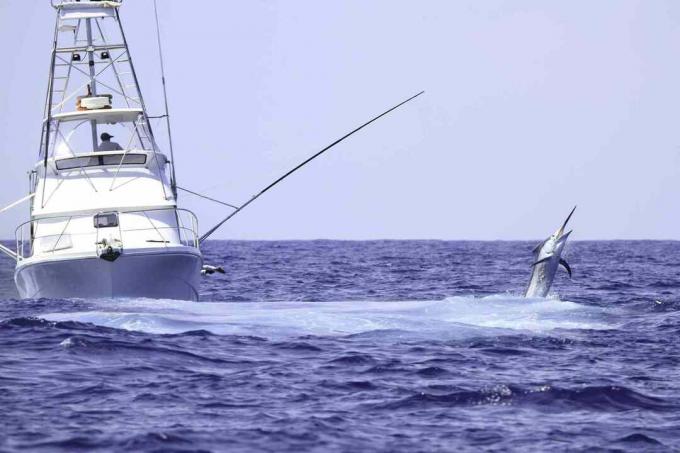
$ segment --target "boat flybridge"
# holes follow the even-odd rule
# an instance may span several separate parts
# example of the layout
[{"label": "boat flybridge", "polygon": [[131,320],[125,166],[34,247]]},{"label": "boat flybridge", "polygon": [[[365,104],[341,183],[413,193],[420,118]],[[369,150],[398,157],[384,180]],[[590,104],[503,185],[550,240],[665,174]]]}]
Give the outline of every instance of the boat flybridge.
[{"label": "boat flybridge", "polygon": [[203,259],[199,248],[196,217],[190,212],[177,207],[174,161],[159,149],[145,105],[119,15],[122,1],[76,1],[51,2],[57,14],[39,159],[30,173],[30,220],[18,226],[15,281],[22,298],[57,297],[146,297],[197,300]]},{"label": "boat flybridge", "polygon": [[[422,94],[418,93],[368,121],[316,153],[267,186],[240,206],[229,204],[178,186],[176,180],[166,96],[165,115],[150,118],[146,108],[119,14],[123,1],[69,0],[50,0],[57,14],[38,160],[29,174],[30,190],[27,196],[1,209],[0,213],[24,202],[30,202],[30,219],[16,228],[16,252],[0,244],[0,251],[16,260],[15,281],[21,298],[99,298],[140,297],[198,300],[201,275],[225,271],[220,267],[204,266],[200,245],[230,219],[265,193],[302,167],[360,130]],[[196,215],[177,206],[178,189],[233,209],[222,221],[199,236]],[[169,156],[161,151],[151,121],[165,118]],[[161,70],[163,65],[157,13],[156,21]]]}]

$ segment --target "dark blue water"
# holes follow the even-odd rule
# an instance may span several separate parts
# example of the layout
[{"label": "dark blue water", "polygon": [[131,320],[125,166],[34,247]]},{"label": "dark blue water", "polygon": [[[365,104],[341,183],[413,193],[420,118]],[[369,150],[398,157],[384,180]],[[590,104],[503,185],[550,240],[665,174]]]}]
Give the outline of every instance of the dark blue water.
[{"label": "dark blue water", "polygon": [[93,301],[59,300],[17,301],[11,280],[12,262],[0,261],[0,451],[395,451],[515,450],[526,451],[601,449],[607,451],[678,451],[680,440],[680,242],[580,242],[570,244],[567,255],[575,274],[572,282],[561,272],[552,290],[560,297],[526,300],[519,297],[527,281],[533,243],[503,242],[492,243],[417,241],[355,242],[211,242],[205,250],[208,263],[224,265],[229,273],[204,279],[203,303],[139,300]]}]

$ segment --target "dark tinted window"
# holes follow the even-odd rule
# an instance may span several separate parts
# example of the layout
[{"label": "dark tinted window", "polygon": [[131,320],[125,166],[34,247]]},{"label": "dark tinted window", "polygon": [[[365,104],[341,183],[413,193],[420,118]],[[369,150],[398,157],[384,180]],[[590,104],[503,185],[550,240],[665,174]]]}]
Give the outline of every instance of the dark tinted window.
[{"label": "dark tinted window", "polygon": [[66,170],[75,168],[96,166],[99,165],[99,159],[95,155],[90,157],[80,157],[65,159],[61,159],[56,162],[57,170]]},{"label": "dark tinted window", "polygon": [[58,170],[66,170],[89,167],[110,165],[120,165],[122,159],[122,165],[141,165],[145,164],[147,158],[146,154],[119,154],[92,156],[79,157],[60,159],[56,161],[56,166]]},{"label": "dark tinted window", "polygon": [[94,216],[94,227],[99,228],[116,227],[119,225],[118,214],[116,213],[102,213]]},{"label": "dark tinted window", "polygon": [[102,161],[101,165],[121,165],[121,158],[123,165],[140,165],[146,163],[146,154],[128,154],[124,156],[124,160],[122,154],[118,155],[106,155],[100,156]]}]

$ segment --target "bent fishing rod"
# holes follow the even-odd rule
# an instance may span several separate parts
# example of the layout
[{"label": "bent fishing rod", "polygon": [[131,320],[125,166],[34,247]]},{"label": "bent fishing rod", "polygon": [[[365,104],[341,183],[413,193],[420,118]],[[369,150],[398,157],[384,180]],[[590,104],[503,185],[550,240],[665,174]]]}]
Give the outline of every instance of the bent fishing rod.
[{"label": "bent fishing rod", "polygon": [[405,100],[368,121],[335,141],[307,159],[271,183],[251,198],[244,204],[237,208],[225,218],[209,230],[199,238],[199,243],[202,243],[223,225],[241,211],[261,196],[278,184],[313,160],[343,141],[367,126],[393,111],[424,93],[424,90]]}]

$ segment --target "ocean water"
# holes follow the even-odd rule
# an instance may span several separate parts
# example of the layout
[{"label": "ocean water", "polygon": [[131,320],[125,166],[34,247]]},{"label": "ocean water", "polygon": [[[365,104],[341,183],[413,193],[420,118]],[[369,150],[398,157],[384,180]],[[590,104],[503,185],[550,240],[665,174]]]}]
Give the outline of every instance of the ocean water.
[{"label": "ocean water", "polygon": [[205,247],[206,263],[224,266],[228,273],[204,278],[201,302],[158,300],[17,300],[12,281],[13,262],[0,260],[0,451],[207,451],[346,452],[369,451],[680,451],[680,242],[573,242],[565,254],[575,273],[571,281],[560,271],[548,299],[525,299],[520,296],[529,278],[532,242],[374,241],[233,242],[216,240]]}]

